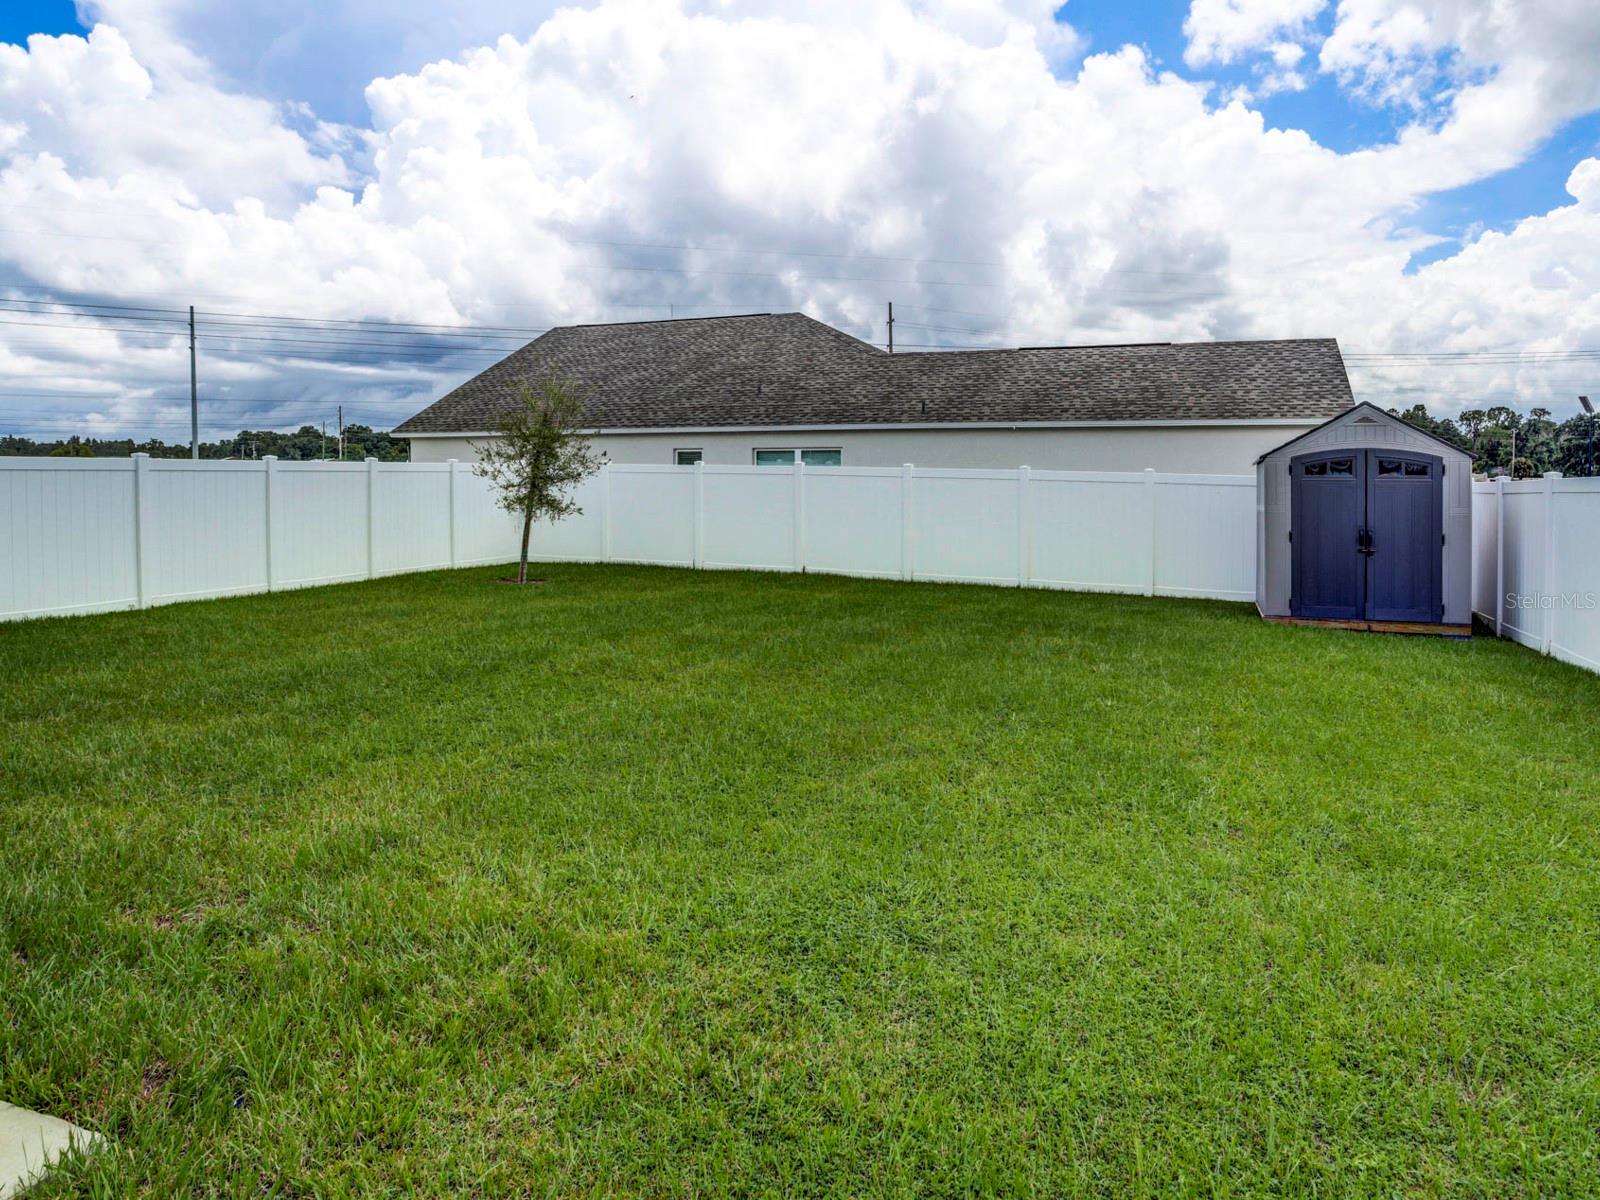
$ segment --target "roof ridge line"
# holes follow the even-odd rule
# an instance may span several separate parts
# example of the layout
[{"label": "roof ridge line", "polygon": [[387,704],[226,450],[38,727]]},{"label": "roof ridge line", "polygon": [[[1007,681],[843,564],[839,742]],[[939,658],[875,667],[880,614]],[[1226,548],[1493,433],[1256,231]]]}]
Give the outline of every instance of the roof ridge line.
[{"label": "roof ridge line", "polygon": [[1032,345],[1015,347],[1016,350],[1075,350],[1171,346],[1177,343],[1168,340],[1163,341],[1108,343],[1059,344],[1049,345]]},{"label": "roof ridge line", "polygon": [[767,311],[743,313],[715,314],[705,316],[680,318],[674,317],[624,321],[592,322],[553,326],[548,332],[554,332],[561,329],[602,328],[630,325],[681,323],[722,320],[735,320],[784,315],[805,315],[792,313],[775,313]]}]

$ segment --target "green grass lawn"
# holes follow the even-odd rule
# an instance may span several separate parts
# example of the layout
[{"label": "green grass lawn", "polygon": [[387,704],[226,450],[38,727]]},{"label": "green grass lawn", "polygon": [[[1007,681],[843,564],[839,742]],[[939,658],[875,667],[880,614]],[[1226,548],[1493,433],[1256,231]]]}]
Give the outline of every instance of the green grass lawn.
[{"label": "green grass lawn", "polygon": [[415,1195],[1578,1195],[1600,1187],[1600,679],[1504,643],[1406,639],[1267,625],[1245,606],[833,578],[558,566],[536,590],[497,586],[486,569],[0,628],[0,1097],[104,1132],[117,1148],[55,1176],[37,1194]]}]

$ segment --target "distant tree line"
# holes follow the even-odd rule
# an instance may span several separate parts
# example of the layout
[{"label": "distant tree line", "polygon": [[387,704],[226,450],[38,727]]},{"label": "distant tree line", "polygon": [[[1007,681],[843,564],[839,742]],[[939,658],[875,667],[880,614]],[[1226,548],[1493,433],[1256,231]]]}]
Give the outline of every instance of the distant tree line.
[{"label": "distant tree line", "polygon": [[[1548,409],[1536,407],[1523,414],[1504,406],[1464,410],[1455,418],[1435,419],[1422,404],[1404,410],[1390,409],[1390,413],[1473,454],[1473,471],[1488,475],[1506,473],[1515,478],[1536,478],[1548,471],[1559,471],[1568,476],[1589,475],[1588,448],[1591,432],[1596,440],[1596,457],[1600,460],[1600,427],[1595,416],[1581,413],[1557,425]],[[1600,474],[1599,466],[1592,473]]]},{"label": "distant tree line", "polygon": [[[201,459],[251,459],[274,455],[283,460],[308,461],[339,458],[338,438],[308,424],[295,431],[247,430],[225,440],[200,443]],[[189,442],[169,443],[160,440],[106,439],[74,436],[52,441],[38,441],[24,436],[0,435],[0,456],[103,457],[126,457],[137,451],[155,458],[189,458]],[[343,459],[356,462],[370,456],[389,463],[409,460],[408,442],[362,424],[345,425]]]}]

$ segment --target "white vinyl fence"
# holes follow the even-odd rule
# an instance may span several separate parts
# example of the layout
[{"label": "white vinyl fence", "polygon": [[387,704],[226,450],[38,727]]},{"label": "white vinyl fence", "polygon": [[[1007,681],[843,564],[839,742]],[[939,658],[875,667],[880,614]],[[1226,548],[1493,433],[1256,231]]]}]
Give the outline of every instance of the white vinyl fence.
[{"label": "white vinyl fence", "polygon": [[[1243,476],[892,468],[608,465],[577,490],[582,514],[535,530],[532,557],[549,561],[615,561],[709,568],[801,570],[912,580],[952,581],[1243,600],[1255,597],[1255,479]],[[0,618],[92,612],[516,559],[518,530],[468,464],[358,464],[157,460],[138,455],[129,460],[0,458]]]},{"label": "white vinyl fence", "polygon": [[128,459],[0,458],[0,618],[85,613],[353,580],[394,573],[499,561],[517,556],[516,524],[495,506],[488,486],[463,464],[352,463],[153,459],[141,454]]},{"label": "white vinyl fence", "polygon": [[584,512],[535,533],[534,555],[543,560],[640,562],[690,567],[812,571],[899,579],[997,584],[1243,600],[1255,598],[1255,481],[1254,477],[1046,471],[841,467],[611,465],[583,484],[576,497]]},{"label": "white vinyl fence", "polygon": [[1473,485],[1473,609],[1503,636],[1573,664],[1600,672],[1600,478],[1564,478],[1553,472],[1538,480],[1478,482]]}]

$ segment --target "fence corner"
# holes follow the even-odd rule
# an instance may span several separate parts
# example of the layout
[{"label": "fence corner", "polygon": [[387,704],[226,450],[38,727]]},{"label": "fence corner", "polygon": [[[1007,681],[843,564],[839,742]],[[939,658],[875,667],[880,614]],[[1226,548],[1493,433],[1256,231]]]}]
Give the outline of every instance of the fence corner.
[{"label": "fence corner", "polygon": [[150,602],[149,561],[153,547],[149,522],[150,501],[148,475],[151,456],[146,452],[135,452],[131,455],[134,470],[133,489],[133,508],[134,552],[137,608],[147,608]]}]

